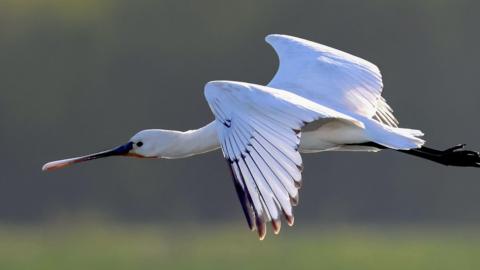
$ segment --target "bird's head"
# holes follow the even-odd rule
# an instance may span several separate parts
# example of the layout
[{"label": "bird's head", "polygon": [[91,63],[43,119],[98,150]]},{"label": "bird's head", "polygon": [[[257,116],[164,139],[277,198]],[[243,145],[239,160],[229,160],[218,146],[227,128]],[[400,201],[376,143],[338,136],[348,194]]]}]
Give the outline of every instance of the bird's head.
[{"label": "bird's head", "polygon": [[138,157],[143,158],[161,158],[165,152],[168,152],[168,150],[176,140],[180,132],[168,130],[156,129],[149,129],[147,130],[143,130],[134,135],[129,141],[129,143],[132,143],[132,147],[127,155],[128,156]]},{"label": "bird's head", "polygon": [[42,170],[47,171],[58,169],[77,163],[113,156],[125,156],[141,158],[158,158],[162,157],[162,153],[167,152],[178,135],[175,131],[157,129],[141,130],[127,141],[128,142],[112,149],[84,156],[49,162],[42,167]]}]

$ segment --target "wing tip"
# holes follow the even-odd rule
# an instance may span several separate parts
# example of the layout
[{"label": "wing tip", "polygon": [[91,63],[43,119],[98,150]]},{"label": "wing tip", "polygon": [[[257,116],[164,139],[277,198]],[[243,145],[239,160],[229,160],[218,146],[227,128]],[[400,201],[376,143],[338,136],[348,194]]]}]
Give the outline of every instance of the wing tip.
[{"label": "wing tip", "polygon": [[[268,222],[263,221],[259,221],[257,220],[256,228],[257,227],[258,228],[257,233],[260,241],[264,240],[266,238],[267,232],[267,228],[266,226]],[[272,226],[274,235],[279,235],[281,230],[281,220],[279,219],[273,219],[270,221]],[[285,215],[285,216],[288,226],[293,226],[294,222],[294,218],[293,215]]]},{"label": "wing tip", "polygon": [[260,242],[261,241],[265,239],[267,230],[266,227],[266,223],[257,219],[257,231]]},{"label": "wing tip", "polygon": [[273,220],[272,221],[272,225],[274,234],[277,235],[280,233],[281,227],[281,221],[279,219],[275,219]]},{"label": "wing tip", "polygon": [[292,215],[287,215],[285,216],[287,221],[288,226],[293,226],[294,224],[294,216]]}]

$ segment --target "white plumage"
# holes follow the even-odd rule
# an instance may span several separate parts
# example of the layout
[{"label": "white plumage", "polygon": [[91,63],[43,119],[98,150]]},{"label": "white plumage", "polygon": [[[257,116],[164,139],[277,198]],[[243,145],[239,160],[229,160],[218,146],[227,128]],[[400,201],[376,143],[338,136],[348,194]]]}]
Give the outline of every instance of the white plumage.
[{"label": "white plumage", "polygon": [[336,110],[349,113],[354,113],[368,117],[376,116],[378,120],[393,126],[397,126],[398,122],[392,114],[392,110],[381,96],[383,86],[381,74],[377,66],[365,60],[352,55],[317,43],[294,37],[274,34],[266,37],[266,41],[274,48],[278,55],[280,64],[277,73],[268,85],[273,88],[284,89]]},{"label": "white plumage", "polygon": [[[276,234],[280,228],[280,216],[283,212],[289,224],[293,224],[292,205],[297,203],[301,177],[302,161],[299,152],[315,152],[329,150],[378,150],[370,147],[350,146],[357,143],[374,142],[395,149],[407,149],[419,147],[425,142],[417,137],[423,135],[420,131],[396,128],[398,122],[393,115],[390,107],[381,96],[383,85],[379,69],[372,63],[344,52],[317,43],[294,37],[276,34],[267,36],[266,40],[277,52],[280,64],[277,73],[267,86],[228,81],[210,81],[205,88],[205,96],[218,122],[218,131],[219,141],[225,157],[229,162],[239,198],[251,229],[257,229],[261,238],[265,236],[265,223],[271,220]],[[300,130],[307,124],[313,124],[315,128],[301,135]]]},{"label": "white plumage", "polygon": [[284,35],[268,35],[265,40],[277,51],[280,63],[277,73],[267,86],[231,81],[211,81],[205,87],[205,96],[216,120],[200,129],[183,132],[158,129],[145,130],[136,134],[125,144],[114,149],[82,157],[46,163],[43,170],[57,169],[74,163],[115,155],[156,158],[181,158],[221,148],[231,170],[235,186],[250,228],[257,231],[262,240],[266,233],[266,223],[271,222],[275,233],[279,233],[281,215],[285,216],[288,224],[293,225],[292,206],[298,202],[298,190],[301,184],[302,159],[299,152],[310,153],[325,151],[376,151],[386,148],[394,149],[447,165],[480,167],[480,158],[477,152],[460,150],[460,146],[441,151],[423,147],[422,132],[418,130],[399,128],[391,109],[381,95],[383,86],[380,71],[374,64],[344,52],[306,40]]},{"label": "white plumage", "polygon": [[276,233],[280,228],[280,216],[283,212],[289,223],[293,225],[293,219],[291,203],[297,201],[301,177],[302,160],[299,152],[300,142],[300,132],[305,123],[310,123],[320,119],[326,119],[344,123],[349,126],[363,129],[364,125],[355,119],[297,95],[283,90],[257,85],[238,82],[224,81],[214,81],[208,83],[205,88],[205,96],[217,120],[217,130],[219,141],[225,157],[229,162],[239,197],[242,203],[250,228],[258,228],[260,235],[264,235],[266,221],[272,221]]}]

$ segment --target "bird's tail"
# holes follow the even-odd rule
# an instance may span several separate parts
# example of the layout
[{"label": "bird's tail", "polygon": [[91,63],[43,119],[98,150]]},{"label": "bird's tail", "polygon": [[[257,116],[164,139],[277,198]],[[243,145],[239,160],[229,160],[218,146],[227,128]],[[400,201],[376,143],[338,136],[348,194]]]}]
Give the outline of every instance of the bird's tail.
[{"label": "bird's tail", "polygon": [[402,128],[392,127],[378,122],[373,120],[369,121],[364,121],[365,126],[367,135],[371,141],[391,149],[400,150],[406,150],[410,149],[419,148],[426,142],[420,138],[424,134],[419,130]]},{"label": "bird's tail", "polygon": [[473,151],[464,149],[464,143],[444,150],[437,150],[423,146],[425,141],[419,137],[423,136],[423,133],[419,130],[400,128],[388,126],[379,122],[373,120],[371,121],[364,121],[366,133],[370,140],[370,142],[361,145],[366,146],[375,147],[379,149],[384,149],[386,148],[396,150],[400,152],[429,160],[444,165],[451,166],[474,167],[480,167],[480,153]]}]

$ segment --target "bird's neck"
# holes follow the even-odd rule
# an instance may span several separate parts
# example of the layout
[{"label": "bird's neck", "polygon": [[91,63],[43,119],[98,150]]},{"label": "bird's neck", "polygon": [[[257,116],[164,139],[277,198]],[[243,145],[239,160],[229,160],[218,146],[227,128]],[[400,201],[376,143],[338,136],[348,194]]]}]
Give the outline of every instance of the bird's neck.
[{"label": "bird's neck", "polygon": [[162,154],[162,158],[180,158],[187,157],[212,151],[217,149],[220,147],[218,139],[217,134],[216,122],[214,121],[209,124],[201,128],[195,130],[191,130],[183,132],[179,131],[172,131],[175,135],[167,148],[163,149]]}]

